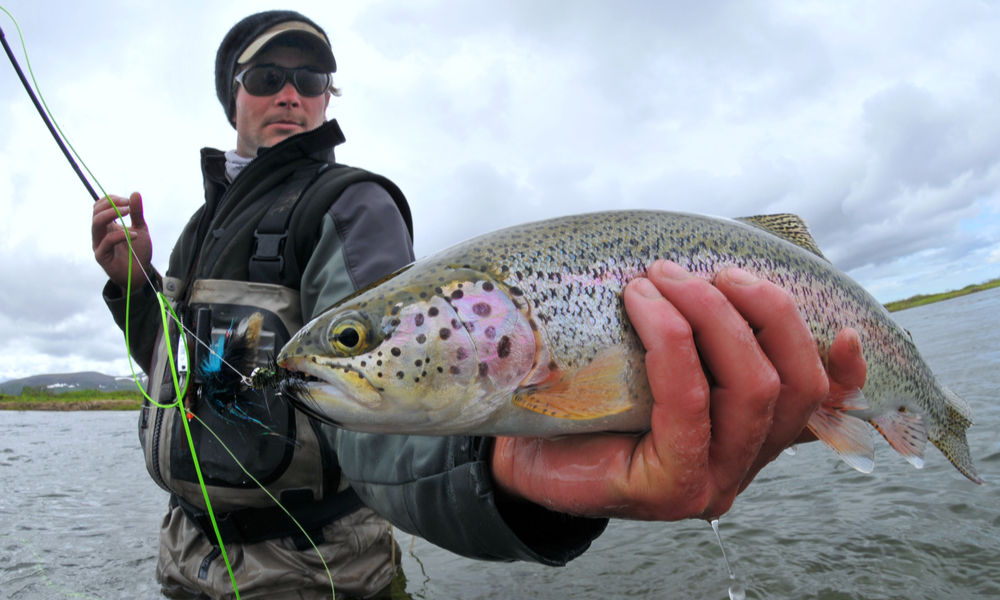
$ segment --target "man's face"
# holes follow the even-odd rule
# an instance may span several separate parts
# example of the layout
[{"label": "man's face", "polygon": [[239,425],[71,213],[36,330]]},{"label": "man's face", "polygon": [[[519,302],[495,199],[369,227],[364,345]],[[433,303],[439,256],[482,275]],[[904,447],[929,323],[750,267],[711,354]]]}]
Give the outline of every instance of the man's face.
[{"label": "man's face", "polygon": [[[293,135],[317,128],[324,123],[326,110],[330,97],[329,92],[317,97],[307,97],[300,95],[291,82],[287,81],[282,89],[274,95],[263,97],[253,96],[247,93],[242,85],[238,85],[235,100],[236,109],[237,153],[248,158],[255,157],[260,147],[270,147]],[[310,54],[295,48],[277,46],[259,54],[246,67],[268,64],[288,68],[315,67],[317,71],[322,71]]]}]

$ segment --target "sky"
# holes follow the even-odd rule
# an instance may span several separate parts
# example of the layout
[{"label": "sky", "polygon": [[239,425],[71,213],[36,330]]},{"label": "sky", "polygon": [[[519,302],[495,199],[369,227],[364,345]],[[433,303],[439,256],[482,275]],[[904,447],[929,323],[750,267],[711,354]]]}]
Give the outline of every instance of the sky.
[{"label": "sky", "polygon": [[[328,1],[279,3],[309,16],[329,33],[339,67],[334,81],[343,91],[326,113],[338,120],[349,141],[338,149],[338,161],[386,175],[404,189],[413,210],[417,258],[489,230],[544,218],[616,208],[676,210],[729,217],[790,211],[805,218],[825,255],[883,302],[958,288],[1000,276],[1000,42],[1000,3],[984,1],[624,1]],[[224,34],[242,17],[275,4],[251,1],[186,2],[0,0],[19,22],[39,87],[62,129],[108,194],[141,191],[154,245],[154,265],[162,271],[181,228],[203,200],[198,150],[205,146],[234,149],[236,136],[214,94],[214,56]],[[93,259],[89,235],[93,204],[41,122],[9,63],[0,70],[0,380],[89,369],[119,376],[130,372],[124,343],[100,297],[106,277]],[[26,67],[14,24],[0,12],[0,27]]]}]

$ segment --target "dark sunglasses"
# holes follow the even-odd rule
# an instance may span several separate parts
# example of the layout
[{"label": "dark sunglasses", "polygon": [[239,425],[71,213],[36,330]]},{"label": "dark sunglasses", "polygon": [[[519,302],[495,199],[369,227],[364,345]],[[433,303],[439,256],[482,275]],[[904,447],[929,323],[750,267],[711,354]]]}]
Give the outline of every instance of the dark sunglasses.
[{"label": "dark sunglasses", "polygon": [[280,91],[289,80],[301,95],[307,97],[315,97],[321,95],[330,89],[331,81],[331,74],[318,72],[305,68],[289,69],[272,65],[261,65],[252,67],[236,76],[235,81],[243,86],[248,94],[261,97],[273,95]]}]

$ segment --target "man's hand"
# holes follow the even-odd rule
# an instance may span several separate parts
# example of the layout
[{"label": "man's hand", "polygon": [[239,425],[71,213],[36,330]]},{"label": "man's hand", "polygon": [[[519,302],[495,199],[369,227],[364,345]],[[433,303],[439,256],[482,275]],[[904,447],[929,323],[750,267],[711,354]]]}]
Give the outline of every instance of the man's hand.
[{"label": "man's hand", "polygon": [[[97,201],[94,206],[94,214],[92,224],[92,243],[96,261],[105,271],[111,280],[125,290],[128,284],[128,262],[129,248],[126,242],[126,235],[130,236],[132,246],[138,258],[138,263],[133,262],[132,275],[132,290],[136,290],[144,284],[143,270],[147,273],[151,272],[152,245],[147,226],[143,218],[142,201],[139,192],[134,192],[128,199],[112,195]],[[115,222],[117,215],[111,204],[113,202],[123,216],[131,214],[131,226],[127,232],[121,225]]]},{"label": "man's hand", "polygon": [[662,261],[651,266],[646,278],[629,283],[624,296],[626,309],[647,350],[646,364],[654,399],[651,430],[640,436],[605,434],[570,436],[557,440],[496,438],[492,462],[494,480],[501,494],[530,501],[560,512],[581,515],[657,520],[718,517],[728,511],[736,497],[771,460],[792,443],[816,439],[802,432],[810,415],[826,397],[831,385],[858,388],[864,385],[866,369],[857,332],[847,328],[838,335],[830,350],[828,369],[824,369],[814,338],[787,291],[735,268],[721,271],[713,285],[672,263]]}]

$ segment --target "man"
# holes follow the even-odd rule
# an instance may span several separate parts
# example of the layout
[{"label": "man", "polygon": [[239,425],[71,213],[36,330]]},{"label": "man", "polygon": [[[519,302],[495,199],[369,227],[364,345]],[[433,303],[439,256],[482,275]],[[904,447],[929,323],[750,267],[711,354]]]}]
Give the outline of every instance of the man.
[{"label": "man", "polygon": [[[324,565],[329,567],[339,596],[383,597],[395,568],[389,522],[461,555],[490,560],[526,560],[560,566],[584,552],[613,516],[650,519],[706,518],[723,514],[759,470],[797,437],[830,385],[861,386],[865,377],[856,333],[842,332],[830,353],[829,382],[809,331],[787,293],[733,268],[722,273],[713,286],[666,262],[626,288],[625,305],[645,344],[656,404],[652,431],[643,436],[580,436],[558,441],[456,437],[381,436],[342,431],[306,418],[272,395],[243,392],[239,399],[214,394],[203,360],[196,359],[185,405],[198,418],[190,421],[203,474],[242,597],[317,598],[330,596]],[[325,32],[308,18],[289,10],[252,14],[232,28],[223,41],[216,59],[217,94],[238,135],[235,151],[202,150],[206,202],[186,226],[163,277],[151,271],[152,248],[139,194],[96,202],[92,229],[95,257],[110,277],[104,296],[119,326],[127,329],[132,355],[149,376],[151,397],[161,405],[174,399],[167,367],[167,340],[181,335],[175,330],[161,331],[158,301],[138,268],[129,279],[125,235],[130,235],[140,264],[177,307],[193,339],[217,348],[232,334],[249,330],[253,315],[263,315],[259,352],[278,348],[303,323],[344,296],[413,260],[408,206],[400,190],[384,177],[334,163],[333,148],[344,140],[338,124],[325,118],[336,64]],[[157,578],[170,596],[233,597],[182,429],[182,413],[148,404],[139,421],[149,474],[173,496],[161,530]],[[258,480],[283,502],[308,532],[303,536],[256,485]],[[128,234],[115,224],[111,201],[133,221]],[[711,386],[703,374],[702,358],[715,376]]]}]

